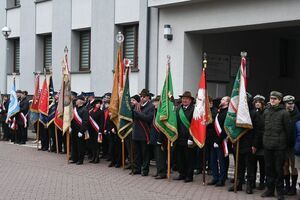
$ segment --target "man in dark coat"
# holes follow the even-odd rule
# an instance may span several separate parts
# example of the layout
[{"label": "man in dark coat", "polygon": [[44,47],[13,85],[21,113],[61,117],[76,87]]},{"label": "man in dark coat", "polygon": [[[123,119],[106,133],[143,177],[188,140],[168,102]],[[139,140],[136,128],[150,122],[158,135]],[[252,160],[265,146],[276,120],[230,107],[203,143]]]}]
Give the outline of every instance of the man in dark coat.
[{"label": "man in dark coat", "polygon": [[270,197],[274,196],[275,185],[277,190],[278,199],[284,199],[284,190],[283,173],[283,169],[285,157],[285,152],[287,148],[289,139],[290,141],[291,122],[289,113],[286,111],[284,106],[280,103],[282,99],[282,93],[273,90],[270,94],[270,104],[266,108],[263,115],[264,119],[265,127],[264,131],[263,140],[265,159],[266,168],[267,186],[267,190],[260,196],[265,197]]},{"label": "man in dark coat", "polygon": [[220,186],[224,186],[226,178],[227,170],[225,158],[226,157],[228,156],[227,142],[226,141],[227,135],[225,132],[224,128],[224,124],[227,113],[230,100],[230,96],[226,96],[221,99],[221,104],[220,102],[218,113],[215,119],[214,126],[215,124],[215,131],[212,137],[211,156],[211,166],[213,177],[213,179],[207,184],[210,185],[214,185],[218,187]]},{"label": "man in dark coat", "polygon": [[143,89],[140,94],[141,100],[140,98],[140,103],[136,103],[133,112],[133,132],[132,137],[135,147],[136,152],[136,156],[134,162],[134,167],[133,174],[142,174],[142,176],[147,176],[149,172],[149,153],[150,133],[150,129],[154,114],[154,105],[150,101],[152,94],[147,89]]},{"label": "man in dark coat", "polygon": [[[298,176],[298,171],[295,166],[295,156],[294,151],[296,131],[296,122],[299,121],[299,112],[297,108],[295,106],[295,97],[290,95],[286,95],[283,99],[286,109],[289,113],[291,118],[291,137],[290,135],[291,140],[289,141],[288,142],[287,146],[285,162],[284,167],[284,176],[285,186],[284,193],[288,195],[296,195],[296,187]],[[292,180],[292,185],[290,185],[290,177]],[[289,169],[289,168],[291,168],[291,174]]]},{"label": "man in dark coat", "polygon": [[19,103],[20,107],[20,111],[17,115],[16,119],[18,127],[17,136],[17,140],[16,142],[20,144],[25,144],[27,140],[27,135],[28,117],[27,117],[29,109],[29,102],[27,98],[27,91],[21,91],[20,94]]},{"label": "man in dark coat", "polygon": [[2,126],[4,134],[3,136],[3,140],[7,141],[11,139],[10,130],[8,124],[5,122],[6,120],[9,104],[9,100],[8,95],[3,95],[3,101],[1,105],[0,104],[1,108],[0,107],[1,111],[1,118]]},{"label": "man in dark coat", "polygon": [[196,146],[194,142],[192,137],[189,132],[190,124],[193,116],[194,108],[193,101],[194,99],[189,91],[185,91],[180,97],[182,102],[178,108],[176,113],[177,117],[177,121],[178,139],[177,138],[176,143],[177,161],[177,165],[179,174],[180,175],[173,180],[183,180],[186,182],[192,182],[194,173],[194,164],[196,153]]},{"label": "man in dark coat", "polygon": [[85,99],[83,95],[79,95],[76,100],[76,104],[73,113],[73,119],[71,123],[72,135],[72,144],[71,142],[72,148],[71,147],[72,153],[71,154],[72,160],[71,164],[72,163],[76,163],[78,165],[84,164],[83,163],[85,151],[85,137],[87,136],[88,124],[89,115],[88,111],[84,105]]}]

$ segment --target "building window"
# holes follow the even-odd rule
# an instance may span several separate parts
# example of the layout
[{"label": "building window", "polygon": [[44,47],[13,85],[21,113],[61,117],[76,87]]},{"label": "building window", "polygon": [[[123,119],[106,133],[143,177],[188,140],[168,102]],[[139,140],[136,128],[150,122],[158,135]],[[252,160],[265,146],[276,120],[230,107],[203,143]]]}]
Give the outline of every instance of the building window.
[{"label": "building window", "polygon": [[20,0],[14,0],[14,6],[20,6]]},{"label": "building window", "polygon": [[131,66],[133,70],[138,69],[138,25],[133,25],[129,26],[125,26],[123,30],[124,37],[125,37],[123,46],[123,50],[124,58],[130,59],[131,63]]},{"label": "building window", "polygon": [[80,54],[79,59],[80,57],[79,64],[79,70],[82,71],[89,71],[90,69],[90,38],[91,36],[90,31],[83,31],[81,32],[80,33]]},{"label": "building window", "polygon": [[44,68],[48,69],[52,67],[52,36],[50,35],[48,35],[44,37]]},{"label": "building window", "polygon": [[19,73],[20,71],[20,41],[19,39],[15,39],[14,42],[14,59],[13,72],[15,73]]}]

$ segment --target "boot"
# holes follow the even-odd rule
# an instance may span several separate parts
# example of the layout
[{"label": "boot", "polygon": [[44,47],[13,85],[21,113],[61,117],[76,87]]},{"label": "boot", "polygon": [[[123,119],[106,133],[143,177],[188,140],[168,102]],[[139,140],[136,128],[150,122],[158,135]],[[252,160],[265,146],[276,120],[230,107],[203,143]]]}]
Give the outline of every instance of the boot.
[{"label": "boot", "polygon": [[100,155],[100,151],[99,148],[96,152],[96,154],[95,158],[94,163],[99,163],[100,162],[99,153]]},{"label": "boot", "polygon": [[249,194],[253,194],[252,187],[251,188],[251,183],[247,181],[246,189],[246,193]]},{"label": "boot", "polygon": [[94,163],[96,158],[96,154],[94,150],[92,152],[92,160],[88,162],[90,163]]},{"label": "boot", "polygon": [[296,187],[298,176],[299,175],[293,175],[291,176],[292,180],[292,184],[288,193],[286,193],[290,196],[296,195],[297,192]]},{"label": "boot", "polygon": [[258,185],[257,190],[264,190],[265,189],[265,185],[264,181],[262,181],[259,183],[259,187]]},{"label": "boot", "polygon": [[[242,191],[242,184],[238,179],[237,184],[237,191]],[[229,193],[230,192],[233,192],[234,190],[234,185],[232,185],[232,186],[228,188]]]},{"label": "boot", "polygon": [[290,189],[290,175],[284,175],[284,179],[285,185],[283,193],[286,195],[289,191]]}]

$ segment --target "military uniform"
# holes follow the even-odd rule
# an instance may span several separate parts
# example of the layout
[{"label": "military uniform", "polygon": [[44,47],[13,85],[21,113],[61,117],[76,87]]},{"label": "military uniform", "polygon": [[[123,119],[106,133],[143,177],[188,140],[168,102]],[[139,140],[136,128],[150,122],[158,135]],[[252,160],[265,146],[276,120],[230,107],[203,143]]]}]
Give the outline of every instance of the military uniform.
[{"label": "military uniform", "polygon": [[18,127],[17,134],[16,142],[21,144],[25,144],[27,140],[27,135],[28,119],[29,103],[29,102],[26,97],[21,99],[20,100],[20,104],[19,102],[20,107],[20,111],[17,115],[16,119]]}]

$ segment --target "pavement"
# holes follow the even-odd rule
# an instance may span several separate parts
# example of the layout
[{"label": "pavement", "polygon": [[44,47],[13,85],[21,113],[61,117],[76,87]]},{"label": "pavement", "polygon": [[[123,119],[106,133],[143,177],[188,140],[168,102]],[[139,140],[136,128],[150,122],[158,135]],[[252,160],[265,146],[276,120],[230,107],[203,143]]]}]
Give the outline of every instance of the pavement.
[{"label": "pavement", "polygon": [[[11,200],[30,200],[35,199],[39,200],[70,199],[74,200],[81,199],[114,199],[112,200],[120,199],[141,200],[152,199],[168,199],[172,200],[181,199],[221,200],[260,199],[261,191],[254,190],[254,194],[248,195],[243,191],[236,193],[226,191],[231,184],[227,182],[225,187],[206,186],[202,184],[202,175],[196,175],[193,183],[185,183],[181,181],[157,180],[150,176],[155,173],[155,166],[150,166],[150,173],[148,177],[143,177],[140,175],[129,175],[130,170],[124,170],[120,168],[108,168],[108,162],[101,160],[99,164],[92,164],[85,161],[84,165],[67,164],[66,155],[46,152],[42,151],[37,151],[36,146],[31,140],[25,145],[19,145],[8,142],[0,141],[0,199]],[[299,199],[299,193],[297,197],[289,197],[285,199]],[[173,172],[172,177],[178,176],[176,172]],[[207,182],[212,178],[207,175]],[[273,198],[264,198],[268,200]]]}]

